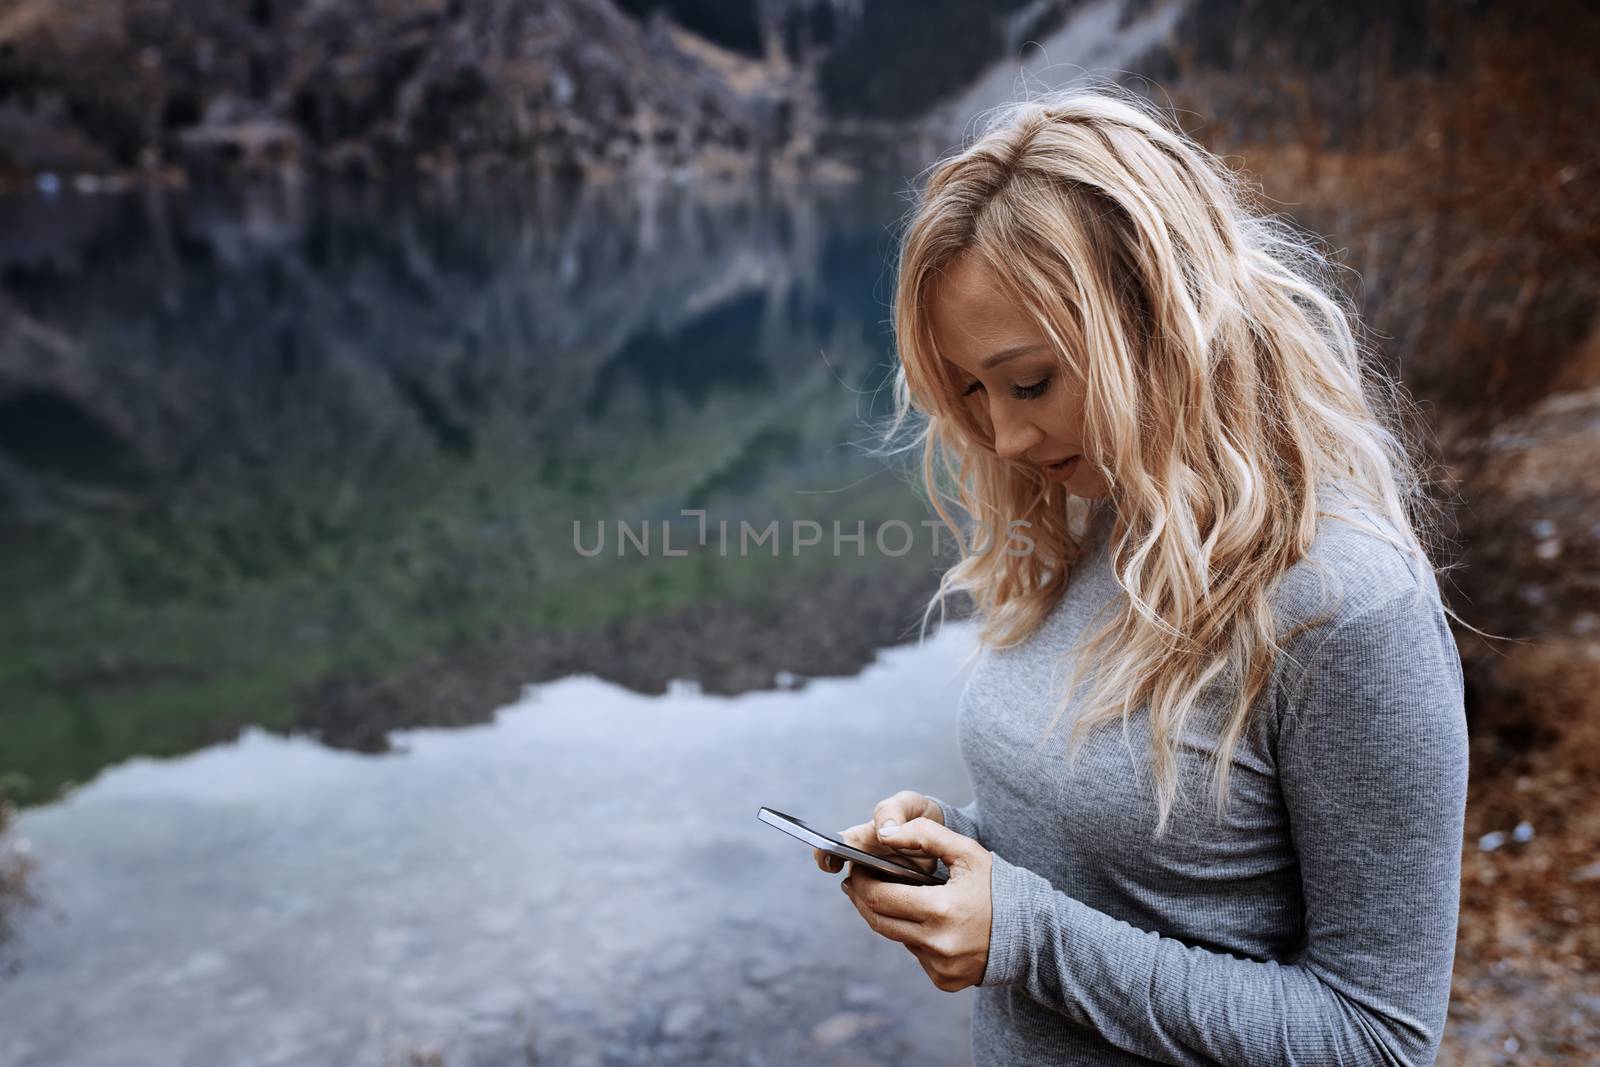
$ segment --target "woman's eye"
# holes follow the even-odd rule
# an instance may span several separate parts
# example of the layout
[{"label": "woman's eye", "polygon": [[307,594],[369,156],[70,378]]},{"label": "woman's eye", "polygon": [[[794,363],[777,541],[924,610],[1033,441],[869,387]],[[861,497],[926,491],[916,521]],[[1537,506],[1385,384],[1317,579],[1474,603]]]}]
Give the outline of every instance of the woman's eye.
[{"label": "woman's eye", "polygon": [[1044,394],[1048,388],[1051,380],[1048,376],[1035,383],[1028,385],[1017,385],[1012,388],[1012,395],[1018,399],[1030,399],[1038,397]]},{"label": "woman's eye", "polygon": [[[1024,400],[1038,397],[1044,394],[1049,386],[1051,378],[1048,376],[1035,383],[1024,385],[1013,385],[1010,391],[1013,397]],[[964,398],[972,395],[982,387],[981,381],[973,381],[960,395]]]}]

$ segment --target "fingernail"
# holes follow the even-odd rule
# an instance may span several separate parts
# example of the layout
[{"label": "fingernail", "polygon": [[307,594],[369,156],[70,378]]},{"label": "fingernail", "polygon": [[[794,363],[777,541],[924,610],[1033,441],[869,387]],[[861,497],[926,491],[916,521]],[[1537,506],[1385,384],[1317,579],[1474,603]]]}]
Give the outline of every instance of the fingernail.
[{"label": "fingernail", "polygon": [[889,821],[881,825],[878,831],[880,835],[893,835],[899,830],[899,824],[893,821]]}]

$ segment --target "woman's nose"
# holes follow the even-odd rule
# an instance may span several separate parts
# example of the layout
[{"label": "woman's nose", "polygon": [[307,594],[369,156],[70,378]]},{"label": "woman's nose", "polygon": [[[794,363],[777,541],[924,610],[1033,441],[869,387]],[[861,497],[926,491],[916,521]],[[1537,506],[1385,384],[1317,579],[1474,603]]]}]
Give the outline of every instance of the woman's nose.
[{"label": "woman's nose", "polygon": [[995,431],[995,451],[1000,457],[1009,461],[1021,461],[1028,453],[1040,440],[1042,436],[1032,423],[1024,420],[1007,420],[991,416]]}]

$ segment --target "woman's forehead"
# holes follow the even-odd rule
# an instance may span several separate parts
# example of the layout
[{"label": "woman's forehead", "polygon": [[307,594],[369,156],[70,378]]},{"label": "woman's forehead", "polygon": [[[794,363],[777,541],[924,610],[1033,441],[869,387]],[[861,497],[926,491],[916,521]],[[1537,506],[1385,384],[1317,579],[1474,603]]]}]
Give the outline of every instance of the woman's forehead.
[{"label": "woman's forehead", "polygon": [[934,290],[929,303],[929,324],[942,352],[948,355],[974,355],[978,359],[994,351],[1041,340],[1043,336],[1033,315],[994,279],[992,273],[985,271],[946,276]]},{"label": "woman's forehead", "polygon": [[985,303],[999,297],[1009,298],[997,274],[984,257],[969,252],[958,256],[936,275],[930,288],[934,304]]}]

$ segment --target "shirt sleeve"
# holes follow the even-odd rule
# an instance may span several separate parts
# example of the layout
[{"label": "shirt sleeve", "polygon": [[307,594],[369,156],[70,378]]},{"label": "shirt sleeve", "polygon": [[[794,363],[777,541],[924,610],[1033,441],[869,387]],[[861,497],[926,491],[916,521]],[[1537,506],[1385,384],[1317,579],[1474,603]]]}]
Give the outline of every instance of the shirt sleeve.
[{"label": "shirt sleeve", "polygon": [[1014,985],[1125,1050],[1168,1064],[1432,1064],[1446,1017],[1456,934],[1467,767],[1467,741],[1460,660],[1438,601],[1407,591],[1334,624],[1274,706],[1279,781],[1301,870],[1306,941],[1302,953],[1287,961],[1245,959],[1205,949],[1125,923],[1054,889],[1048,880],[993,853],[991,940],[982,986]]}]

